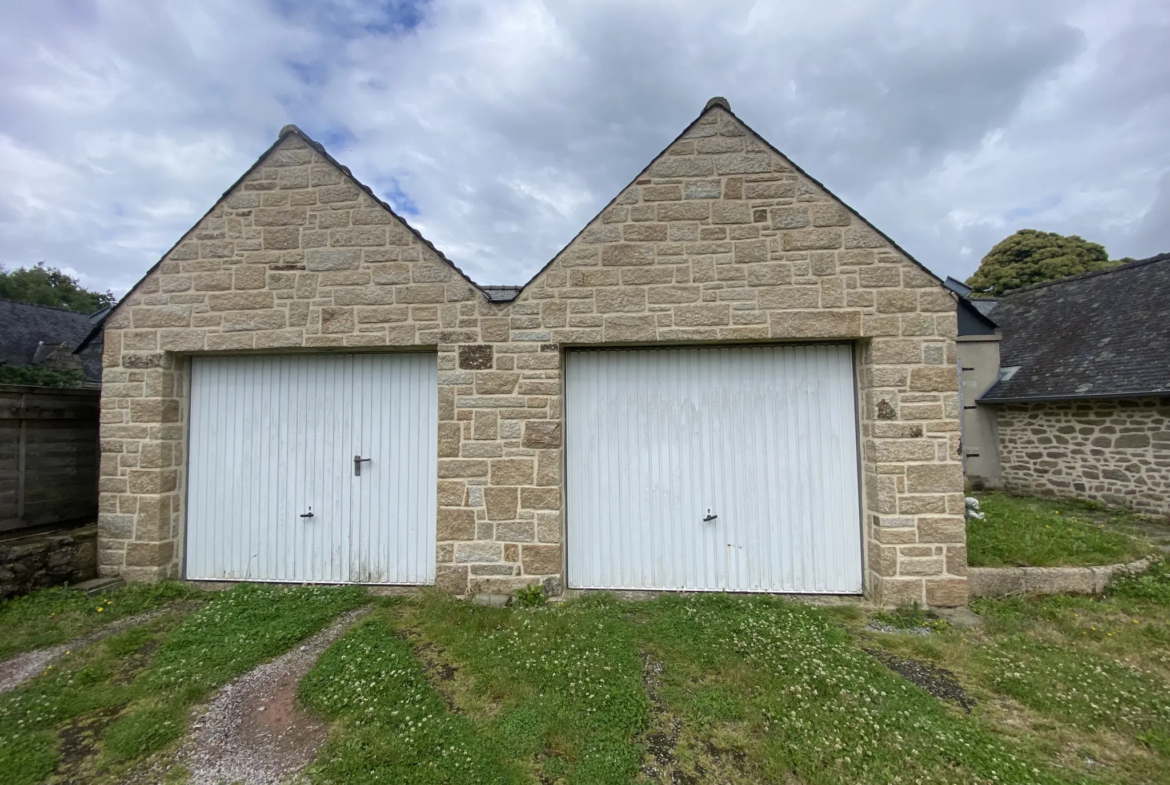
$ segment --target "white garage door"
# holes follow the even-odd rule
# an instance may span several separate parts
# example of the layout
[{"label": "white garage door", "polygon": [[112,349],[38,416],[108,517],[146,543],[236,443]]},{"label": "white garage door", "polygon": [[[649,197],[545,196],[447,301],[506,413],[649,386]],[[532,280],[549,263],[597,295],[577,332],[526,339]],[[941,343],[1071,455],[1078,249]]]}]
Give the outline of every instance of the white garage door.
[{"label": "white garage door", "polygon": [[190,579],[419,584],[434,582],[437,448],[437,363],[433,353],[202,358],[192,360],[186,574]]},{"label": "white garage door", "polygon": [[575,588],[706,590],[772,592],[861,593],[862,581],[857,435],[851,346],[843,345],[573,351],[566,360],[567,580]]}]

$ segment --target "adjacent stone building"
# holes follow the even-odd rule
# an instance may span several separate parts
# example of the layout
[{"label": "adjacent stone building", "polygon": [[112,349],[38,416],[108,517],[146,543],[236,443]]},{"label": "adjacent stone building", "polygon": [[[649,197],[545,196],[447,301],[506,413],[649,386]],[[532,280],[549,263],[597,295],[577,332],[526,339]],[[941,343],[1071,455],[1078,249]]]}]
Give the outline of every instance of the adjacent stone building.
[{"label": "adjacent stone building", "polygon": [[[192,458],[192,369],[214,357],[258,358],[422,351],[433,357],[436,408],[433,523],[404,524],[434,540],[433,581],[448,592],[507,591],[539,581],[552,593],[566,588],[566,472],[565,409],[582,398],[566,395],[565,358],[584,347],[830,347],[847,365],[849,416],[809,424],[804,444],[848,440],[833,469],[853,478],[811,500],[855,493],[859,501],[846,539],[816,546],[839,549],[842,563],[860,552],[865,593],[886,603],[965,604],[966,564],[955,340],[955,299],[931,273],[742,123],[722,99],[713,99],[695,121],[524,287],[479,287],[306,135],[292,126],[121,302],[105,324],[100,570],[135,580],[187,576],[191,530],[210,524],[188,517],[188,474],[204,464]],[[804,380],[792,404],[813,407],[824,384],[814,376]],[[268,534],[328,522],[297,510]],[[775,523],[799,531],[792,543],[819,537],[804,519]],[[259,561],[276,543],[254,536],[245,544]],[[686,526],[722,526],[729,516],[709,511]],[[714,565],[720,570],[735,548],[719,541]],[[352,475],[373,470],[355,454]],[[794,490],[816,485],[816,472]],[[639,527],[633,515],[619,530]]]},{"label": "adjacent stone building", "polygon": [[995,301],[968,299],[972,289],[949,276],[944,285],[959,295],[957,318],[958,329],[957,346],[960,385],[962,458],[967,484],[976,490],[1000,487],[1000,468],[995,407],[979,402],[979,397],[999,380],[999,346],[1002,336],[995,322],[983,312],[994,308]]},{"label": "adjacent stone building", "polygon": [[[1170,515],[1170,313],[1163,294],[1170,290],[1170,253],[1116,267],[1021,289],[993,302],[978,303],[999,329],[999,335],[977,335],[982,329],[960,337],[960,358],[966,347],[980,347],[984,354],[969,354],[962,362],[964,372],[982,367],[976,388],[964,386],[965,406],[979,410],[993,436],[972,448],[981,454],[979,464],[968,459],[968,476],[975,485],[1003,488],[1016,493],[1091,499],[1155,514]],[[998,369],[990,361],[996,348]]]},{"label": "adjacent stone building", "polygon": [[97,327],[106,314],[106,309],[89,315],[58,308],[0,299],[0,363],[12,367],[29,367],[80,372],[86,384],[97,385],[101,383],[102,372],[100,355],[85,350],[93,343],[100,347],[101,329]]}]

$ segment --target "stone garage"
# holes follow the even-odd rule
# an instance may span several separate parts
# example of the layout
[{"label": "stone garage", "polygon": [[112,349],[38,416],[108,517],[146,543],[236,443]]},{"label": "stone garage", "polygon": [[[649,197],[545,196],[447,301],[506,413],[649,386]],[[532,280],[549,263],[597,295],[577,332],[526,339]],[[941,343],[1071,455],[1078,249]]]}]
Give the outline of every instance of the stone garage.
[{"label": "stone garage", "polygon": [[866,595],[886,603],[964,604],[967,594],[955,344],[956,301],[935,276],[741,122],[722,98],[716,99],[525,286],[478,286],[301,130],[291,126],[132,290],[105,321],[100,540],[100,571],[132,579],[243,580],[434,584],[452,593],[506,592],[537,582],[548,589],[713,590]]}]

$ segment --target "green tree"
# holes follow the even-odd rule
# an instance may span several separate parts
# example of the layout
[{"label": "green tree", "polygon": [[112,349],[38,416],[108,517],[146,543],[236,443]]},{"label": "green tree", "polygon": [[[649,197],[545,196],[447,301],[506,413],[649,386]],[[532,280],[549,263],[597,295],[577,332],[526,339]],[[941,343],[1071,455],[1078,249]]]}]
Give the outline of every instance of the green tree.
[{"label": "green tree", "polygon": [[87,290],[79,284],[77,279],[56,268],[47,267],[43,261],[30,268],[19,268],[9,271],[0,263],[0,298],[21,302],[62,308],[80,313],[93,313],[116,303],[116,297],[108,290],[104,293]]},{"label": "green tree", "polygon": [[1014,289],[1112,266],[1104,246],[1083,239],[1079,236],[1068,236],[1024,228],[995,245],[982,260],[979,268],[967,282],[977,296],[998,296]]}]

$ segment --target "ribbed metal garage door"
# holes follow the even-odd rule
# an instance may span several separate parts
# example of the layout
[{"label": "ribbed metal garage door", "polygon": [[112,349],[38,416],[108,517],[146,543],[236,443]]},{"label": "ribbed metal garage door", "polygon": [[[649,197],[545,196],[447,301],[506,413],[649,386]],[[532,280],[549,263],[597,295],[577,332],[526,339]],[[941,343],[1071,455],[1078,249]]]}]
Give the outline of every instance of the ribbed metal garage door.
[{"label": "ribbed metal garage door", "polygon": [[418,584],[434,582],[437,449],[437,363],[433,353],[201,358],[192,360],[186,574],[191,579]]},{"label": "ribbed metal garage door", "polygon": [[566,356],[567,581],[574,588],[712,590],[767,592],[858,593],[862,591],[858,458],[852,350],[849,345],[572,351]]}]

